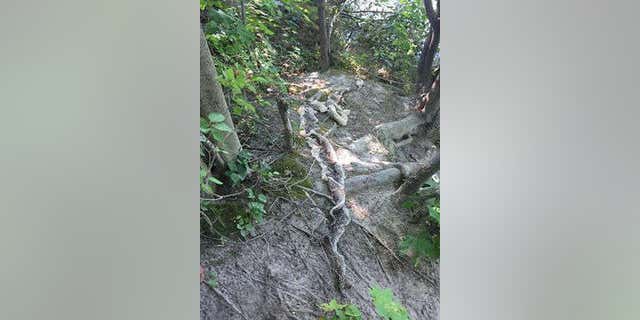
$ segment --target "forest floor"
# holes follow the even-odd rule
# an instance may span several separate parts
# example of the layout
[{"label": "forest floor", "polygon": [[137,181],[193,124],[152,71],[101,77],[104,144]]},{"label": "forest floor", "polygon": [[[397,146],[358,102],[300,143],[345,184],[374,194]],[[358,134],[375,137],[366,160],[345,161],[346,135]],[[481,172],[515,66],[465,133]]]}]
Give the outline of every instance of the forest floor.
[{"label": "forest floor", "polygon": [[[335,151],[337,164],[343,168],[346,176],[346,206],[352,218],[338,244],[338,249],[345,262],[345,277],[350,286],[342,287],[337,275],[337,268],[325,238],[331,233],[329,211],[336,204],[325,196],[331,193],[322,177],[321,162],[313,155],[314,145],[308,138],[298,143],[293,160],[303,167],[312,184],[278,196],[270,195],[265,219],[248,239],[231,239],[223,244],[203,238],[201,242],[201,263],[207,275],[215,275],[217,283],[214,287],[201,282],[201,318],[215,320],[249,319],[254,320],[319,319],[323,314],[318,305],[334,299],[341,303],[351,303],[359,307],[365,319],[378,319],[369,294],[369,289],[376,285],[392,290],[398,301],[406,307],[412,319],[439,319],[439,264],[437,260],[423,263],[416,267],[405,257],[399,255],[398,244],[404,236],[421,228],[409,211],[391,201],[390,195],[402,181],[401,171],[393,164],[411,162],[425,158],[432,148],[431,144],[418,136],[402,145],[391,146],[379,138],[376,126],[404,118],[412,112],[410,99],[399,94],[392,88],[378,82],[363,80],[337,71],[319,75],[313,72],[291,80],[290,97],[298,101],[289,113],[295,133],[309,131],[311,121],[315,129],[329,140]],[[259,109],[261,117],[252,133],[241,137],[243,143],[256,159],[274,163],[291,156],[280,150],[282,123],[275,106]],[[335,101],[338,120],[348,119],[346,125],[339,125],[322,106]]]}]

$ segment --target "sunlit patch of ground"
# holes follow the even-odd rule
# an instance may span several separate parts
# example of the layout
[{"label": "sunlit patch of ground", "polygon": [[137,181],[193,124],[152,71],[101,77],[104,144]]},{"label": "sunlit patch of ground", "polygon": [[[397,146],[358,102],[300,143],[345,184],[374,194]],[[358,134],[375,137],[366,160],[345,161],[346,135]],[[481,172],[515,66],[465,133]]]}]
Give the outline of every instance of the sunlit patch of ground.
[{"label": "sunlit patch of ground", "polygon": [[352,213],[354,217],[360,220],[363,220],[369,217],[369,212],[367,208],[362,206],[358,204],[358,202],[352,199],[350,199],[347,203],[348,207],[350,208]]}]

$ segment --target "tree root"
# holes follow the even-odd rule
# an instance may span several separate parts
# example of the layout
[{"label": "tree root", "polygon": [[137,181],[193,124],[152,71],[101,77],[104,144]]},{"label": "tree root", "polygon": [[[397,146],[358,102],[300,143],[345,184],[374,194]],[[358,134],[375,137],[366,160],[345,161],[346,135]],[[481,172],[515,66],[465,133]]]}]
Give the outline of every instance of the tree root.
[{"label": "tree root", "polygon": [[390,196],[398,203],[402,203],[409,196],[417,192],[423,184],[427,180],[440,170],[440,156],[439,152],[435,152],[429,160],[421,164],[417,171],[415,171],[407,176],[404,183]]},{"label": "tree root", "polygon": [[403,175],[401,171],[397,168],[392,167],[379,171],[370,174],[355,176],[350,178],[346,180],[346,186],[350,193],[357,192],[364,189],[372,188],[387,184],[394,184],[400,181]]},{"label": "tree root", "polygon": [[314,138],[321,147],[324,152],[327,164],[322,158],[317,150],[313,153],[322,168],[322,178],[326,181],[335,204],[330,210],[329,213],[332,218],[332,222],[330,226],[330,232],[328,239],[330,250],[338,268],[337,273],[338,282],[341,288],[350,288],[351,286],[346,277],[346,265],[344,256],[338,250],[337,244],[344,233],[347,225],[351,222],[351,216],[349,210],[346,206],[345,179],[345,175],[344,170],[341,165],[337,163],[335,151],[333,147],[327,138],[319,134],[314,129],[310,133],[310,137]]},{"label": "tree root", "polygon": [[389,184],[396,184],[414,175],[422,166],[422,164],[417,162],[398,162],[394,163],[390,163],[390,167],[367,174],[355,176],[346,180],[345,187],[351,194],[362,190]]},{"label": "tree root", "polygon": [[376,134],[381,143],[392,153],[394,153],[396,148],[398,147],[412,142],[414,136],[420,132],[421,128],[424,128],[426,124],[426,120],[418,114],[412,114],[404,118],[396,121],[381,124],[375,127]]},{"label": "tree root", "polygon": [[346,90],[338,93],[333,93],[329,95],[325,101],[321,101],[322,97],[322,92],[318,92],[314,95],[308,99],[308,104],[312,106],[316,110],[321,113],[328,113],[331,118],[337,123],[341,126],[346,126],[348,121],[348,115],[350,114],[350,110],[346,110],[342,108],[339,104],[345,92],[352,91],[350,90]]}]

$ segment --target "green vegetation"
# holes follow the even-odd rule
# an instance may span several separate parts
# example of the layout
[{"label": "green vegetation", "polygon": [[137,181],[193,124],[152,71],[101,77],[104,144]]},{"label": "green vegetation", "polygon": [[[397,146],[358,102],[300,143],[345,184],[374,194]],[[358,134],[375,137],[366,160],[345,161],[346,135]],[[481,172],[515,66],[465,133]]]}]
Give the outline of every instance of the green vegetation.
[{"label": "green vegetation", "polygon": [[[337,242],[349,220],[348,211],[342,208],[343,190],[334,188],[327,194],[314,189],[314,178],[321,182],[315,170],[312,176],[310,167],[324,159],[337,160],[324,155],[310,154],[305,146],[308,137],[299,133],[303,122],[307,133],[310,125],[318,134],[341,138],[347,127],[340,127],[320,112],[315,119],[310,108],[298,108],[312,97],[321,103],[330,99],[343,108],[342,96],[353,90],[360,90],[347,107],[353,107],[354,123],[360,127],[379,122],[377,117],[392,118],[405,100],[397,97],[398,91],[416,96],[416,110],[439,110],[439,72],[433,73],[439,46],[439,19],[434,15],[432,7],[418,0],[331,1],[323,0],[200,0],[200,42],[201,88],[200,147],[201,231],[204,239],[226,240],[255,238],[262,223],[268,219],[278,226],[267,226],[258,236],[268,241],[267,246],[280,246],[273,237],[292,216],[270,220],[268,211],[297,213],[308,204],[338,208],[327,213],[328,232],[316,225],[309,235],[303,228],[298,229],[312,238],[329,237]],[[421,221],[418,232],[408,233],[399,244],[400,252],[411,259],[415,267],[426,259],[439,258],[440,206],[437,181],[430,180],[402,205]],[[376,286],[370,289],[371,303],[363,313],[354,303],[340,303],[335,299],[319,306],[324,313],[321,320],[362,320],[364,316],[386,320],[409,320],[409,314],[390,290]],[[363,85],[359,79],[372,79],[384,82],[382,86],[389,94],[382,99],[373,97],[385,114],[366,119],[369,93],[379,94],[378,88]],[[425,173],[402,185],[410,187],[399,200],[414,192],[427,177]],[[341,76],[345,73],[358,75],[354,88]],[[213,289],[218,285],[216,274],[209,274],[206,284]],[[239,257],[246,252],[242,250],[230,250],[227,257]],[[341,167],[332,165],[331,171],[343,178]],[[362,203],[363,212],[372,207],[370,203]],[[332,249],[331,258],[343,257]],[[327,72],[315,79],[314,71]],[[243,315],[241,309],[231,305],[236,313]],[[303,117],[292,117],[297,110]],[[246,273],[261,272],[249,268]],[[345,265],[336,259],[338,267]]]},{"label": "green vegetation", "polygon": [[[417,233],[408,235],[401,241],[399,246],[401,253],[411,258],[414,266],[418,266],[421,260],[432,258],[439,258],[440,254],[440,201],[439,196],[425,196],[419,191],[407,199],[402,205],[405,208],[410,210],[417,217],[424,220],[425,228]],[[425,183],[422,190],[431,190],[439,188],[439,183],[432,178]]]},{"label": "green vegetation", "polygon": [[[410,320],[406,308],[396,301],[391,289],[384,289],[378,286],[374,286],[369,292],[374,306],[377,313],[383,320]],[[350,304],[340,304],[334,299],[327,303],[320,305],[320,308],[325,312],[325,316],[320,318],[320,320],[361,320],[362,318],[361,312],[357,306]]]},{"label": "green vegetation", "polygon": [[211,287],[212,288],[216,288],[218,285],[217,279],[217,275],[215,272],[211,271],[208,275],[209,275],[209,279],[206,281],[207,285]]},{"label": "green vegetation", "polygon": [[[236,201],[225,201],[224,195],[216,198],[205,198],[201,199],[201,225],[205,227],[204,231],[221,236],[226,236],[233,230],[228,226],[235,226],[235,230],[239,231],[242,236],[245,237],[254,230],[256,225],[262,222],[265,214],[265,205],[268,199],[266,195],[262,193],[258,193],[251,187],[240,187],[241,191],[234,194],[241,198],[232,199]],[[213,194],[214,190],[211,184],[231,188],[238,187],[246,180],[251,170],[247,162],[251,155],[243,150],[234,163],[229,163],[227,171],[225,173],[227,184],[214,177],[210,177],[207,179],[202,178],[207,172],[201,169],[201,188],[206,194]]]},{"label": "green vegetation", "polygon": [[345,10],[351,18],[342,19],[339,28],[340,32],[336,32],[336,46],[344,46],[344,50],[338,49],[337,63],[343,68],[384,80],[403,89],[408,93],[412,89],[416,79],[417,65],[421,46],[427,35],[428,22],[426,18],[422,1],[408,0],[391,1],[385,0],[377,0],[375,4],[389,9],[376,12],[360,12],[356,9]]},{"label": "green vegetation", "polygon": [[370,294],[373,300],[374,305],[378,314],[385,320],[410,320],[407,310],[402,305],[397,302],[390,289],[383,289],[377,286],[370,290]]},{"label": "green vegetation", "polygon": [[[326,32],[328,39],[330,67],[382,80],[409,93],[413,89],[418,77],[419,62],[430,26],[423,2],[416,0],[375,0],[370,4],[377,9],[373,10],[357,1],[326,2],[324,6],[325,26],[318,25],[318,2],[310,0],[253,0],[236,2],[220,0],[200,0],[202,30],[217,70],[216,79],[223,89],[222,95],[231,112],[236,131],[231,128],[221,113],[212,113],[200,119],[203,164],[200,171],[202,227],[204,232],[224,237],[236,232],[245,237],[251,234],[264,219],[269,198],[302,199],[313,185],[309,175],[309,169],[296,151],[282,155],[274,160],[255,159],[251,153],[243,151],[224,161],[219,158],[227,152],[219,147],[228,136],[243,133],[241,140],[254,139],[256,134],[256,123],[261,123],[259,108],[273,108],[275,100],[287,94],[288,78],[299,73],[319,70],[321,42],[317,33]],[[427,226],[419,232],[407,235],[400,243],[400,252],[411,258],[416,267],[423,259],[439,258],[439,230],[440,208],[438,197],[426,197],[419,191],[402,205],[424,221]],[[306,94],[321,93],[321,101],[329,95],[328,90],[319,88]],[[294,134],[293,140],[296,147],[303,146],[303,138]],[[384,101],[386,112],[393,112],[392,101]],[[339,320],[342,309],[333,309],[335,315]],[[434,188],[433,181],[428,181],[424,189]],[[439,63],[435,60],[429,62],[432,69]],[[439,43],[429,47],[437,52]]]},{"label": "green vegetation", "polygon": [[362,318],[361,312],[357,306],[350,304],[340,304],[334,299],[329,302],[320,306],[322,310],[329,314],[325,317],[321,317],[320,320],[361,320]]},{"label": "green vegetation", "polygon": [[[309,16],[311,5],[310,1],[286,0],[279,5],[273,0],[255,0],[246,2],[243,22],[242,8],[236,5],[229,5],[228,2],[212,0],[201,0],[201,10],[206,19],[204,31],[209,42],[219,73],[219,80],[231,102],[231,109],[236,116],[248,113],[255,113],[255,105],[266,106],[270,104],[265,98],[271,92],[286,92],[285,82],[282,78],[283,73],[302,71],[315,64],[317,60],[313,45],[307,41],[313,38],[308,33],[313,30],[314,23]],[[301,31],[309,30],[306,35]]]}]

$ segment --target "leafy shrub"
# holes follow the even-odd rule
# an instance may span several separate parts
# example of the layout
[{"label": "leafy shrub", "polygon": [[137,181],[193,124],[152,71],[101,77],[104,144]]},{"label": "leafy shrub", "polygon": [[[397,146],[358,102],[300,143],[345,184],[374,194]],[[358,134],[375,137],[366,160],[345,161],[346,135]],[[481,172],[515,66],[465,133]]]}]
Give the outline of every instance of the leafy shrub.
[{"label": "leafy shrub", "polygon": [[[412,263],[417,267],[422,260],[432,258],[439,258],[440,254],[440,237],[439,233],[440,223],[440,201],[439,197],[435,197],[425,198],[420,196],[420,192],[410,197],[401,205],[405,208],[408,209],[418,216],[426,216],[426,228],[418,233],[408,235],[399,243],[400,252],[412,259]],[[425,183],[424,188],[431,189],[439,187],[439,182],[432,178]]]},{"label": "leafy shrub", "polygon": [[248,201],[247,204],[248,211],[242,215],[237,215],[235,218],[237,228],[240,232],[243,237],[245,237],[251,232],[255,229],[255,225],[261,223],[263,219],[265,212],[265,205],[268,198],[263,194],[258,194],[256,195],[252,188],[246,189]]},{"label": "leafy shrub", "polygon": [[286,92],[286,85],[281,76],[282,72],[288,70],[296,70],[305,65],[313,55],[315,42],[307,43],[310,37],[305,37],[302,30],[313,30],[315,23],[308,17],[310,2],[302,0],[256,0],[246,2],[246,20],[242,21],[239,7],[214,0],[201,0],[201,10],[206,13],[208,21],[204,29],[206,37],[214,53],[213,57],[219,71],[219,82],[229,96],[231,109],[236,117],[245,113],[254,114],[256,106],[269,104],[264,98],[264,92]]},{"label": "leafy shrub", "polygon": [[425,230],[413,235],[407,235],[400,243],[400,250],[402,254],[411,257],[413,265],[417,267],[422,258],[435,258],[439,257],[439,242],[438,237],[433,237]]},{"label": "leafy shrub", "polygon": [[[398,303],[393,295],[391,289],[384,289],[378,286],[375,286],[370,289],[370,295],[373,301],[374,306],[377,313],[384,320],[411,320],[405,307]],[[340,304],[334,299],[328,303],[322,304],[319,307],[327,314],[319,320],[361,320],[362,316],[361,312],[357,306],[350,304]]]},{"label": "leafy shrub", "polygon": [[[376,4],[385,6],[390,10],[386,13],[361,15],[354,19],[343,19],[334,41],[335,45],[339,47],[334,50],[338,64],[343,67],[361,73],[367,73],[372,76],[377,76],[395,84],[408,92],[413,86],[417,70],[417,65],[422,45],[427,35],[427,29],[428,23],[422,1],[412,0],[399,0],[393,4],[389,1],[377,0]],[[359,11],[359,7],[353,7],[348,10]],[[341,50],[343,46],[347,50]]]},{"label": "leafy shrub", "polygon": [[383,289],[378,286],[376,286],[370,290],[370,294],[373,300],[374,305],[377,312],[384,320],[410,320],[407,310],[400,303],[396,302],[392,292],[390,289]]},{"label": "leafy shrub", "polygon": [[321,317],[320,320],[361,320],[362,318],[361,312],[357,306],[350,304],[340,304],[334,299],[327,303],[320,305],[321,309],[330,315],[326,317]]}]

